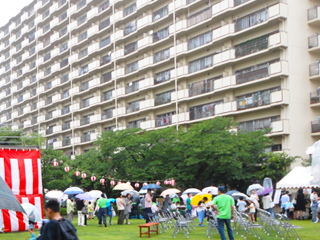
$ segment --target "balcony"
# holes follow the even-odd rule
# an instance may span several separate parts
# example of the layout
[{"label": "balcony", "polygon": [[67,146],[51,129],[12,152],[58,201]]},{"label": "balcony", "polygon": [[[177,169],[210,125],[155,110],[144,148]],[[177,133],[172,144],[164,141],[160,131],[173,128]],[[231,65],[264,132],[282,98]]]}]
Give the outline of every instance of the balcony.
[{"label": "balcony", "polygon": [[67,130],[71,128],[71,122],[66,122],[62,124],[62,131],[63,131]]},{"label": "balcony", "polygon": [[67,146],[71,145],[71,138],[66,138],[62,140],[62,146]]},{"label": "balcony", "polygon": [[315,6],[307,10],[308,24],[314,26],[319,27],[320,25],[320,15],[319,17],[320,6]]},{"label": "balcony", "polygon": [[170,125],[173,123],[172,120],[173,115],[175,115],[175,112],[170,112],[172,113],[161,114],[163,115],[158,115],[156,118],[155,125],[156,127],[160,127]]},{"label": "balcony", "polygon": [[320,48],[319,44],[320,42],[320,38],[319,34],[315,34],[313,35],[308,37],[308,46],[309,50],[307,51],[314,53],[320,53]]},{"label": "balcony", "polygon": [[52,134],[53,132],[53,127],[49,127],[46,131],[46,135]]},{"label": "balcony", "polygon": [[130,83],[126,86],[125,90],[125,93],[128,94],[139,90],[139,81],[134,82]]},{"label": "balcony", "polygon": [[320,134],[320,121],[318,120],[314,121],[312,121],[311,124],[311,136],[319,136]]},{"label": "balcony", "polygon": [[81,118],[80,124],[81,126],[86,125],[90,123],[90,116],[86,117],[85,116],[82,120]]},{"label": "balcony", "polygon": [[318,91],[311,92],[310,95],[310,101],[311,107],[316,107],[320,106],[320,88],[318,89],[316,90]]},{"label": "balcony", "polygon": [[45,120],[49,120],[52,119],[52,112],[50,112],[45,115]]},{"label": "balcony", "polygon": [[314,63],[309,65],[309,79],[312,80],[320,80],[320,76],[319,65],[320,62],[318,61],[317,61]]},{"label": "balcony", "polygon": [[142,101],[138,101],[130,103],[129,103],[127,107],[126,108],[126,113],[130,113],[135,112],[140,110],[140,102]]},{"label": "balcony", "polygon": [[113,117],[113,110],[115,109],[107,109],[109,110],[105,110],[101,118],[103,120],[109,119]]},{"label": "balcony", "polygon": [[188,17],[187,22],[187,26],[190,27],[195,25],[212,17],[212,8],[210,7],[205,9],[198,11],[200,12],[195,13]]}]

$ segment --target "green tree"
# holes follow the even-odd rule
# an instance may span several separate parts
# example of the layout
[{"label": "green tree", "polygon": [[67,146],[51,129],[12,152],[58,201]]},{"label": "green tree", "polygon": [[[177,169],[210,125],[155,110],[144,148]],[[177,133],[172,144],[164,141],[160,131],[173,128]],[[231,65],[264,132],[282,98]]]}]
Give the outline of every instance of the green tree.
[{"label": "green tree", "polygon": [[42,146],[45,142],[45,138],[39,134],[36,133],[26,134],[23,131],[23,129],[16,130],[12,130],[11,126],[6,126],[1,128],[0,129],[0,144],[3,145],[10,145],[31,146]]}]

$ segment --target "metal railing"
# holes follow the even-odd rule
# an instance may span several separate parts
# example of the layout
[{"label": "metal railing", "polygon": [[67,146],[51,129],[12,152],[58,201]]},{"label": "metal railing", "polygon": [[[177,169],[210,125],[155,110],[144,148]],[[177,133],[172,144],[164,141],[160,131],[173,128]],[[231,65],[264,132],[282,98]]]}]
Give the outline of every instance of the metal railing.
[{"label": "metal railing", "polygon": [[52,134],[53,132],[53,128],[51,126],[50,128],[46,130],[46,135]]},{"label": "metal railing", "polygon": [[315,75],[319,75],[319,61],[317,61],[314,63],[309,65],[309,75],[310,77]]},{"label": "metal railing", "polygon": [[194,120],[207,117],[214,116],[215,114],[215,107],[216,103],[210,103],[212,104],[207,104],[199,106],[192,107],[189,109],[190,115],[190,120]]},{"label": "metal railing", "polygon": [[126,110],[127,113],[135,112],[140,110],[140,101],[135,101],[137,102],[130,103],[126,108],[127,112]]},{"label": "metal railing", "polygon": [[102,120],[108,119],[113,117],[113,109],[107,109],[109,110],[105,110],[103,115],[102,116]]},{"label": "metal railing", "polygon": [[131,22],[124,27],[124,35],[127,35],[137,30],[137,26],[136,22]]},{"label": "metal railing", "polygon": [[189,95],[191,96],[189,97],[194,96],[214,91],[214,80],[207,80],[207,79],[202,81],[190,84]]},{"label": "metal railing", "polygon": [[127,65],[126,64],[125,70],[126,74],[128,74],[137,70],[138,70],[138,61],[131,63]]},{"label": "metal railing", "polygon": [[156,21],[165,16],[168,15],[168,6],[166,6],[154,12],[152,15],[153,22]]},{"label": "metal railing", "polygon": [[312,104],[319,103],[320,101],[320,88],[318,92],[318,90],[310,93],[310,104]]},{"label": "metal railing", "polygon": [[109,26],[110,24],[110,18],[107,19],[103,21],[99,24],[99,31]]},{"label": "metal railing", "polygon": [[52,112],[50,112],[46,114],[45,117],[46,120],[52,119]]},{"label": "metal railing", "polygon": [[164,104],[171,102],[171,95],[172,91],[164,93],[157,95],[156,94],[155,103],[156,106]]},{"label": "metal railing", "polygon": [[263,36],[246,42],[235,46],[235,54],[236,58],[242,57],[268,48],[269,46],[269,35],[265,36]]},{"label": "metal railing", "polygon": [[102,66],[110,62],[111,60],[111,56],[110,55],[106,55],[102,57],[101,56],[100,62],[100,66]]},{"label": "metal railing", "polygon": [[210,7],[205,9],[204,9],[199,12],[196,13],[188,17],[187,23],[188,27],[190,27],[208,19],[212,17],[212,8]]},{"label": "metal railing", "polygon": [[234,0],[234,7],[242,4],[250,0]]},{"label": "metal railing", "polygon": [[71,139],[69,138],[65,139],[63,139],[62,142],[62,146],[67,146],[71,145]]},{"label": "metal railing", "polygon": [[318,35],[317,33],[313,35],[308,37],[308,48],[310,49],[316,47],[320,46],[319,45],[318,40],[319,33]]},{"label": "metal railing", "polygon": [[87,142],[91,140],[91,135],[90,134],[86,134],[81,137],[81,142]]},{"label": "metal railing", "polygon": [[167,27],[154,33],[153,34],[153,42],[156,42],[169,36],[169,27]]},{"label": "metal railing", "polygon": [[80,124],[82,126],[90,123],[90,117],[83,117],[85,118],[81,119]]},{"label": "metal railing", "polygon": [[80,87],[80,91],[83,91],[89,89],[89,82],[88,81],[83,83],[82,83]]},{"label": "metal railing", "polygon": [[66,122],[62,124],[62,128],[63,132],[65,130],[67,130],[71,128],[70,122]]},{"label": "metal railing", "polygon": [[262,106],[269,105],[271,102],[271,97],[270,99],[271,93],[269,92],[264,92],[260,93],[252,94],[253,96],[242,98],[237,99],[237,110],[241,110],[253,108]]},{"label": "metal railing", "polygon": [[99,47],[102,48],[107,45],[110,44],[110,37],[109,37],[102,39],[99,44]]},{"label": "metal railing", "polygon": [[135,43],[131,43],[129,44],[124,47],[124,54],[126,55],[131,53],[137,50],[138,48],[137,42],[133,42]]},{"label": "metal railing", "polygon": [[139,81],[135,81],[137,82],[132,82],[131,85],[127,85],[125,90],[126,94],[134,92],[139,90]]},{"label": "metal railing", "polygon": [[100,79],[101,83],[104,83],[110,81],[112,78],[111,72],[110,72],[103,74]]},{"label": "metal railing", "polygon": [[254,70],[239,74],[236,74],[236,83],[239,84],[245,83],[251,81],[258,79],[260,79],[269,76],[269,66]]},{"label": "metal railing", "polygon": [[171,79],[171,72],[172,71],[169,70],[165,71],[155,74],[154,79],[154,84],[158,84],[169,80]]},{"label": "metal railing", "polygon": [[134,12],[135,10],[136,12],[136,3],[133,3],[133,4],[129,6],[123,10],[123,15],[126,16]]},{"label": "metal railing", "polygon": [[112,99],[112,90],[110,91],[104,92],[102,96],[102,101],[106,101]]},{"label": "metal railing", "polygon": [[32,125],[37,123],[37,117],[36,117],[32,119],[31,122]]},{"label": "metal railing", "polygon": [[160,61],[162,61],[169,58],[170,56],[170,49],[167,49],[163,50],[154,54],[154,63],[156,63]]},{"label": "metal railing", "polygon": [[87,36],[87,31],[84,32],[78,36],[78,42],[80,42],[87,38],[88,34]]},{"label": "metal railing", "polygon": [[87,15],[86,14],[84,15],[77,20],[77,26],[79,26],[87,21]]},{"label": "metal railing", "polygon": [[156,127],[166,126],[167,125],[171,125],[172,123],[172,116],[176,113],[175,112],[164,114],[157,116],[157,118],[155,122]]},{"label": "metal railing", "polygon": [[60,68],[62,68],[68,65],[68,58],[65,59],[60,62]]},{"label": "metal railing", "polygon": [[310,8],[307,10],[308,20],[309,21],[318,17],[318,12],[317,10],[318,6],[313,6],[315,7]]},{"label": "metal railing", "polygon": [[31,111],[38,109],[37,108],[37,103],[33,103],[31,106]]},{"label": "metal railing", "polygon": [[80,103],[80,108],[84,108],[90,106],[90,104],[89,100],[85,100]]},{"label": "metal railing", "polygon": [[318,120],[316,121],[312,121],[311,124],[311,133],[313,133],[320,132],[320,121]]},{"label": "metal railing", "polygon": [[80,1],[77,5],[77,10],[78,10],[84,6],[86,5],[86,0],[84,0]]}]

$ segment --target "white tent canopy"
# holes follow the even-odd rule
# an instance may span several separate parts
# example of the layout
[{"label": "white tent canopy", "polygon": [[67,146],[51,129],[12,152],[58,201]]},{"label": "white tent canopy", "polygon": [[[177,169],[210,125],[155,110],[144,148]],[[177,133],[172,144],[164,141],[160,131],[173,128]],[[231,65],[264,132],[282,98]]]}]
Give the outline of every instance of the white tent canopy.
[{"label": "white tent canopy", "polygon": [[277,189],[292,188],[296,188],[294,189],[301,188],[306,188],[319,187],[320,185],[314,182],[314,178],[312,175],[311,167],[306,167],[298,166],[293,169],[284,177],[277,183],[276,187]]}]

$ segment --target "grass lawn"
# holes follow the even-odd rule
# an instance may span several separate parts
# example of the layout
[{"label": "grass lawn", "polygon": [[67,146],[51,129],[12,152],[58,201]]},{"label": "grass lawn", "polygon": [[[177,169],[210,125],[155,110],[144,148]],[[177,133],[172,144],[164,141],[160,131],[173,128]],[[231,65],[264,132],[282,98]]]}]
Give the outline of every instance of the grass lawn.
[{"label": "grass lawn", "polygon": [[[77,220],[75,217],[73,223],[78,229],[77,233],[80,240],[87,240],[114,239],[118,240],[139,239],[139,230],[138,225],[146,222],[142,220],[131,219],[131,225],[124,225],[120,226],[116,225],[116,224],[117,220],[115,217],[112,221],[114,225],[106,227],[99,227],[96,219],[88,222],[88,226],[84,227],[77,227]],[[316,240],[320,239],[319,235],[320,231],[320,223],[316,224],[310,222],[310,220],[303,221],[293,221],[293,224],[302,227],[302,229],[296,229],[301,239],[306,240]],[[27,232],[21,232],[19,233],[10,233],[0,234],[0,240],[27,240],[30,238],[30,234]],[[194,240],[206,239],[206,227],[199,227],[191,231],[189,235],[189,239],[196,239]],[[151,234],[151,238],[158,239],[173,239],[172,234],[174,229],[170,229],[166,233],[162,233],[157,236],[153,233]],[[262,238],[270,240],[275,239],[279,240],[281,238],[272,237],[268,236],[262,232],[259,232]],[[176,239],[186,239],[181,232],[177,234]],[[216,232],[213,239],[221,239]],[[239,236],[235,234],[235,239],[244,239]],[[148,238],[146,234],[141,238]],[[255,239],[253,236],[249,239]],[[38,232],[35,233],[38,235]]]}]

